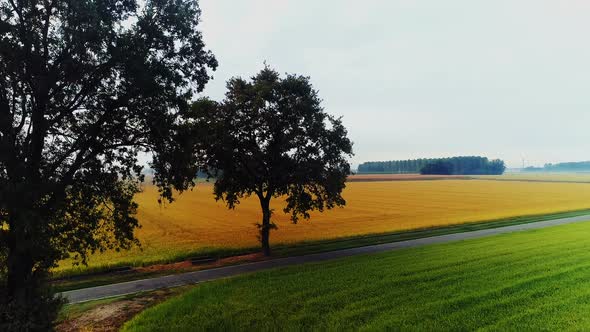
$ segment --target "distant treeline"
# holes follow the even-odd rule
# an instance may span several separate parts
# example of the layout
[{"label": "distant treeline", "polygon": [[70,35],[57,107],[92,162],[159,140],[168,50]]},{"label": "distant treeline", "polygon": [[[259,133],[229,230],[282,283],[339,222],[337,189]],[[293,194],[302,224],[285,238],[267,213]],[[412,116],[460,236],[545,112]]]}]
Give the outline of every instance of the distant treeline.
[{"label": "distant treeline", "polygon": [[494,160],[490,160],[486,157],[470,156],[464,156],[462,157],[440,158],[421,159],[368,162],[359,165],[358,169],[358,173],[392,173],[396,174],[411,173],[435,174],[472,175],[496,175],[503,174],[506,168],[504,162],[498,159]]},{"label": "distant treeline", "polygon": [[531,172],[590,172],[590,161],[585,161],[581,162],[568,162],[553,164],[549,163],[544,165],[544,167],[530,167],[524,168],[524,171]]}]

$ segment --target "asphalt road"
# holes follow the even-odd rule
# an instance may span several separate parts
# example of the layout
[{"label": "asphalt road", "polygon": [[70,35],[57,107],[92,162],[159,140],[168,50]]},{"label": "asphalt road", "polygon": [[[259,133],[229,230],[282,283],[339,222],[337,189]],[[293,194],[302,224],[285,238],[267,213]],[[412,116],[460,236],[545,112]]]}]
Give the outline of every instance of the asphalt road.
[{"label": "asphalt road", "polygon": [[76,303],[164,288],[192,284],[244,274],[274,268],[307,263],[324,261],[358,255],[375,253],[434,244],[478,238],[493,235],[533,229],[539,229],[559,225],[585,221],[590,221],[590,215],[581,216],[544,221],[475,231],[436,236],[390,243],[353,248],[307,255],[282,258],[205,270],[152,278],[94,287],[69,291],[61,293],[70,303]]}]

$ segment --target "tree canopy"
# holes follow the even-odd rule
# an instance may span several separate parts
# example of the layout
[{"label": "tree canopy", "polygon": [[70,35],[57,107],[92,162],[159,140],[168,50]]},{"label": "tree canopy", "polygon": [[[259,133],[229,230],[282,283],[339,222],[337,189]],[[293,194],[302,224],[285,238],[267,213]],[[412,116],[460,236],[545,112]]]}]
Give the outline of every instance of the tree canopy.
[{"label": "tree canopy", "polygon": [[410,160],[376,161],[361,163],[358,168],[358,173],[420,173],[425,166],[431,164],[436,163],[440,165],[439,161],[451,163],[452,174],[461,175],[484,175],[488,174],[492,175],[503,174],[506,168],[504,162],[498,159],[490,160],[486,157],[470,156],[464,156],[462,157],[440,158],[426,158]]},{"label": "tree canopy", "polygon": [[442,160],[438,160],[429,163],[423,166],[420,171],[420,174],[427,175],[452,175],[454,172],[454,168],[453,164],[447,161]]},{"label": "tree canopy", "polygon": [[0,0],[0,267],[0,330],[48,330],[57,307],[53,297],[42,288],[48,270],[73,253],[83,261],[89,253],[99,250],[127,248],[136,242],[133,232],[138,223],[134,216],[137,206],[132,199],[139,190],[141,165],[138,161],[139,152],[153,152],[152,167],[156,172],[154,179],[164,197],[172,200],[172,189],[184,190],[192,186],[197,165],[183,128],[183,115],[188,109],[188,102],[195,92],[201,91],[210,78],[209,71],[217,66],[216,58],[206,50],[198,27],[200,11],[196,0],[145,0]]},{"label": "tree canopy", "polygon": [[297,222],[300,218],[309,218],[309,211],[328,209],[346,204],[341,195],[350,167],[347,159],[352,153],[352,143],[347,137],[347,132],[340,119],[335,118],[324,111],[318,93],[313,88],[308,77],[291,75],[281,78],[277,72],[267,67],[249,81],[239,78],[233,78],[227,84],[226,98],[221,103],[203,99],[193,105],[197,133],[203,136],[198,155],[202,157],[203,164],[215,178],[214,192],[217,199],[222,199],[233,209],[243,197],[255,195],[259,198],[263,215],[262,221],[259,225],[262,248],[266,254],[270,254],[269,233],[274,226],[271,220],[270,200],[274,197],[286,196],[285,213],[289,213],[293,222]]}]

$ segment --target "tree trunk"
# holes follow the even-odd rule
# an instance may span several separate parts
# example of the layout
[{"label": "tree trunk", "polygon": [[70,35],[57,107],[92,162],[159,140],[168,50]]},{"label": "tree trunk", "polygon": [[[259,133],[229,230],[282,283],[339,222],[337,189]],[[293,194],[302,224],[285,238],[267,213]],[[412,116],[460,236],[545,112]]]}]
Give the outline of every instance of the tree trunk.
[{"label": "tree trunk", "polygon": [[7,290],[7,297],[11,304],[20,311],[30,305],[30,304],[34,299],[35,293],[34,289],[37,283],[34,279],[33,270],[33,263],[30,257],[31,255],[21,248],[13,247],[9,249],[7,260],[7,276],[6,280]]},{"label": "tree trunk", "polygon": [[263,254],[266,256],[270,256],[271,254],[269,239],[270,231],[271,227],[271,223],[270,198],[261,198],[261,205],[263,214],[262,223],[260,226],[260,239],[262,247]]},{"label": "tree trunk", "polygon": [[34,223],[30,221],[26,224],[22,217],[26,215],[21,214],[17,223],[13,222],[7,235],[6,248],[6,275],[0,293],[0,331],[44,331],[51,330],[58,311],[63,301],[59,298],[55,298],[46,283],[47,271],[37,257],[43,246],[32,240],[26,231],[26,226],[33,227]]}]

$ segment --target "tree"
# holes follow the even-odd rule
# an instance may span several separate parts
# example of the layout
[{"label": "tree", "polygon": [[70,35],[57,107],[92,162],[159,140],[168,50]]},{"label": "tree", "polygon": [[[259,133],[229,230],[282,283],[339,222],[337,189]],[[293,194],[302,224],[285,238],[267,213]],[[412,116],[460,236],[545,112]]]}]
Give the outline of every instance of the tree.
[{"label": "tree", "polygon": [[503,161],[499,159],[495,159],[495,160],[490,161],[487,167],[487,174],[497,175],[501,175],[505,172],[506,168],[504,161]]},{"label": "tree", "polygon": [[454,168],[453,164],[451,162],[443,160],[437,160],[424,165],[420,171],[421,174],[426,175],[449,175],[453,174]]},{"label": "tree", "polygon": [[83,264],[89,254],[98,250],[127,248],[137,242],[133,232],[138,223],[134,216],[137,206],[132,200],[142,179],[138,153],[150,151],[153,155],[154,180],[164,198],[171,200],[173,189],[185,190],[194,185],[193,178],[197,168],[195,159],[184,125],[183,115],[189,107],[188,101],[196,91],[201,91],[210,77],[208,72],[218,66],[215,57],[205,49],[198,27],[200,11],[195,0],[145,0],[139,4],[133,0],[0,0],[0,326],[0,330],[48,330],[60,304],[45,286],[49,270],[72,252]]},{"label": "tree", "polygon": [[284,212],[290,214],[294,224],[302,217],[308,219],[310,210],[322,210],[345,205],[345,200],[340,196],[351,168],[346,158],[352,155],[352,143],[347,137],[347,132],[340,119],[335,118],[324,112],[317,92],[313,89],[308,77],[289,75],[282,79],[276,71],[266,67],[249,81],[239,78],[228,80],[226,98],[220,103],[205,99],[198,101],[193,107],[197,133],[207,136],[198,140],[202,143],[199,149],[204,164],[215,178],[214,193],[216,199],[223,199],[232,210],[244,197],[255,195],[261,201],[262,221],[258,224],[262,249],[265,255],[270,255],[269,233],[276,227],[272,222],[270,204],[272,197],[287,196]]},{"label": "tree", "polygon": [[453,174],[460,175],[473,175],[496,174],[503,174],[506,168],[504,162],[498,159],[489,161],[487,157],[468,156],[461,157],[441,158],[409,160],[367,162],[360,164],[358,169],[359,173],[382,172],[413,173],[420,170],[428,164],[439,162],[445,162],[450,163]]}]

